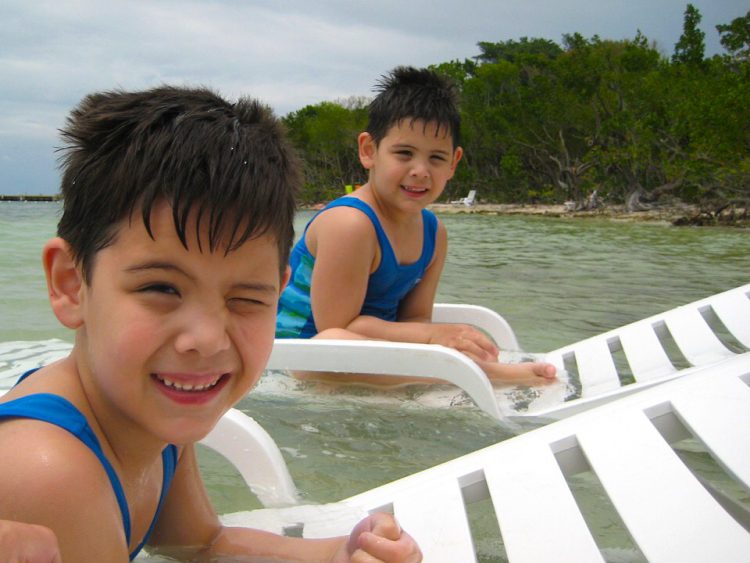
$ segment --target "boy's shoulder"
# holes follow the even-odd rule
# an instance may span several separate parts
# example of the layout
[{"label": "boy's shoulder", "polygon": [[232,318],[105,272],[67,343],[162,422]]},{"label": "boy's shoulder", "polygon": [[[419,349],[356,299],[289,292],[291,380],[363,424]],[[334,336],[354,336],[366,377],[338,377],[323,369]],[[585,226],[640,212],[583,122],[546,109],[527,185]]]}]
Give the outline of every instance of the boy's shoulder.
[{"label": "boy's shoulder", "polygon": [[361,207],[357,207],[345,205],[337,205],[337,206],[326,209],[318,214],[310,225],[308,232],[315,234],[329,234],[333,236],[362,237],[366,238],[375,236],[375,232],[372,220],[368,215]]},{"label": "boy's shoulder", "polygon": [[82,501],[89,502],[95,498],[97,491],[107,491],[109,486],[107,476],[98,460],[86,445],[67,430],[44,421],[21,418],[0,421],[0,457],[3,461],[3,477],[0,481],[0,495],[3,499],[3,512],[8,508],[7,503],[17,502],[16,510],[29,510],[37,512],[45,508],[54,511],[55,506],[70,506]]},{"label": "boy's shoulder", "polygon": [[106,548],[102,553],[112,554],[126,549],[122,540],[122,519],[104,468],[88,447],[67,430],[40,420],[19,418],[0,421],[0,457],[3,461],[2,479],[0,479],[0,496],[3,500],[0,509],[0,517],[45,525],[68,537],[77,539],[73,553],[90,555]]},{"label": "boy's shoulder", "polygon": [[[3,461],[3,473],[4,479],[0,481],[0,487],[13,487],[12,483],[24,484],[43,493],[64,492],[54,489],[61,483],[73,484],[86,483],[86,489],[92,485],[92,477],[107,476],[101,471],[102,466],[89,447],[68,430],[45,421],[28,418],[0,419],[0,457]],[[48,486],[53,488],[46,490]]]}]

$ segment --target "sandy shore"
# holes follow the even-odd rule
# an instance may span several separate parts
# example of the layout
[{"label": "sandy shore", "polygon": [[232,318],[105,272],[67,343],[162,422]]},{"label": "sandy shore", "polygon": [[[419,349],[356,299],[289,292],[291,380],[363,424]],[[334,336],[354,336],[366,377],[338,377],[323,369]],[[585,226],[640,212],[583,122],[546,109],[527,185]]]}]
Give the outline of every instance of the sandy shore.
[{"label": "sandy shore", "polygon": [[[432,211],[439,214],[473,214],[496,215],[524,215],[566,218],[607,218],[615,221],[634,222],[663,222],[679,225],[693,225],[708,226],[717,225],[750,228],[750,220],[742,215],[743,209],[735,210],[733,218],[728,212],[724,212],[717,222],[713,217],[703,214],[697,206],[684,204],[660,207],[648,210],[631,212],[627,211],[623,205],[613,205],[590,211],[575,211],[567,209],[565,205],[477,203],[471,207],[446,203],[436,203],[429,206]],[[321,209],[325,206],[321,204],[304,207],[308,209]]]},{"label": "sandy shore", "polygon": [[568,209],[563,205],[523,204],[500,204],[478,203],[471,207],[451,204],[437,203],[429,206],[435,213],[456,214],[519,215],[529,215],[568,218],[607,218],[612,220],[634,222],[659,221],[677,225],[692,225],[707,226],[716,225],[750,228],[750,219],[743,215],[744,209],[724,211],[718,219],[701,212],[698,206],[683,204],[660,207],[648,210],[628,212],[623,205],[606,206],[592,211],[574,211]]},{"label": "sandy shore", "polygon": [[437,203],[430,206],[430,209],[436,213],[457,214],[518,215],[532,215],[567,218],[590,217],[599,217],[635,221],[672,221],[679,218],[698,214],[698,209],[692,206],[662,208],[636,212],[629,212],[622,206],[607,206],[599,209],[587,211],[575,211],[567,209],[565,205],[523,204],[501,204],[479,203],[470,207],[443,203]]}]

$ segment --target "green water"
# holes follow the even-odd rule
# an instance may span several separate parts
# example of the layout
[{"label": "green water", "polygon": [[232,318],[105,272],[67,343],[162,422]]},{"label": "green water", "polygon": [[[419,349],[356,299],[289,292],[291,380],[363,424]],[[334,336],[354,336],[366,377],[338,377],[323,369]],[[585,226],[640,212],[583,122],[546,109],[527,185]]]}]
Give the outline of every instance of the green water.
[{"label": "green water", "polygon": [[[512,324],[524,349],[531,351],[549,350],[699,298],[750,282],[750,231],[719,228],[674,228],[664,224],[634,224],[608,220],[468,215],[442,215],[449,232],[449,254],[438,297],[441,302],[460,302],[484,305],[501,312]],[[507,438],[510,434],[472,406],[443,409],[428,408],[406,400],[375,406],[369,403],[300,394],[264,393],[245,399],[239,406],[259,421],[280,445],[295,481],[306,501],[330,502]],[[40,259],[41,246],[54,232],[60,206],[55,203],[0,202],[0,320],[0,341],[60,338],[70,341],[72,337],[57,324],[48,307]],[[204,453],[201,459],[210,492],[220,513],[258,506],[232,469],[211,454]],[[570,485],[584,496],[595,497],[601,493],[583,477]],[[617,538],[611,546],[631,554],[632,545]],[[311,214],[303,211],[298,218],[298,233]],[[597,526],[603,529],[613,525],[607,517],[600,517]],[[493,541],[485,538],[478,541],[492,550]],[[483,523],[481,507],[476,518]]]}]

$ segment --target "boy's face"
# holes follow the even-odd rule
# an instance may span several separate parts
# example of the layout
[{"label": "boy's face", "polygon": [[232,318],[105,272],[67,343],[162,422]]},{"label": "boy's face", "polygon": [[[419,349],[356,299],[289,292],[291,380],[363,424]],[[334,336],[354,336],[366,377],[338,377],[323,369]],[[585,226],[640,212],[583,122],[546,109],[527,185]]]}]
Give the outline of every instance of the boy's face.
[{"label": "boy's face", "polygon": [[447,182],[453,175],[462,155],[462,148],[453,146],[450,132],[436,123],[419,121],[412,122],[408,119],[401,121],[389,129],[377,147],[367,132],[360,135],[360,158],[363,164],[370,172],[369,182],[378,195],[388,198],[392,203],[409,208],[423,208],[432,203],[441,195]]},{"label": "boy's face", "polygon": [[199,249],[194,228],[188,231],[188,250],[178,240],[169,206],[160,203],[152,214],[153,240],[140,220],[123,220],[114,243],[96,254],[90,282],[80,290],[81,323],[77,343],[81,376],[100,400],[164,441],[179,444],[203,438],[222,414],[253,388],[266,364],[272,346],[278,297],[286,279],[280,279],[278,245],[271,234],[250,240],[227,255],[222,247],[210,253],[205,232],[200,233],[203,253]]}]

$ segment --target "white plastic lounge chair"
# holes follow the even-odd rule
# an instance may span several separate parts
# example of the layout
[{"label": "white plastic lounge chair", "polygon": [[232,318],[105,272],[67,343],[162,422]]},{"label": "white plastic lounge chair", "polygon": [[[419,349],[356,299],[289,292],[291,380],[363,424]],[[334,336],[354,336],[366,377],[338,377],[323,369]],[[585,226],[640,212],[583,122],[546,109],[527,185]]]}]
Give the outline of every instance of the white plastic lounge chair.
[{"label": "white plastic lounge chair", "polygon": [[[469,358],[448,348],[430,345],[367,341],[277,340],[268,367],[276,370],[343,371],[390,375],[421,376],[439,378],[458,387],[483,410],[497,419],[513,422],[558,419],[624,395],[685,375],[698,368],[741,354],[747,355],[750,348],[750,288],[749,284],[665,312],[549,352],[545,359],[555,364],[560,372],[561,383],[547,386],[493,388],[480,368]],[[516,350],[521,347],[510,325],[497,313],[479,306],[439,304],[434,307],[433,322],[463,322],[476,325],[489,333],[503,350]],[[17,374],[66,354],[71,345],[61,342],[58,347],[43,343],[45,354],[40,356],[25,343],[5,343],[0,346],[0,378],[5,370]]]},{"label": "white plastic lounge chair", "polygon": [[[750,486],[750,364],[745,353],[694,370],[687,376],[590,410],[333,504],[268,508],[223,516],[224,522],[313,538],[346,534],[359,519],[374,511],[390,511],[419,543],[428,562],[476,561],[475,539],[467,519],[467,505],[489,497],[507,558],[511,563],[530,561],[604,561],[602,553],[566,478],[585,471],[593,473],[640,553],[649,561],[746,561],[750,548],[750,513],[746,507],[692,471],[669,445],[688,437],[702,444],[719,466],[746,491]],[[289,505],[298,499],[275,443],[247,416],[232,409],[203,442],[227,457],[266,507]]]},{"label": "white plastic lounge chair", "polygon": [[[461,388],[482,409],[495,418],[515,420],[558,419],[613,399],[687,374],[696,369],[739,355],[750,358],[750,284],[665,312],[549,352],[544,358],[557,366],[563,383],[531,388],[493,388],[480,368],[464,355],[440,346],[389,342],[322,340],[277,340],[269,364],[270,369],[344,371],[388,375],[426,376],[440,378]],[[502,317],[488,309],[475,306],[437,305],[433,317],[434,322],[463,322],[484,328],[506,350],[519,349],[518,342],[511,327]],[[522,408],[513,402],[516,395],[521,397]]]},{"label": "white plastic lounge chair", "polygon": [[492,505],[490,518],[495,517],[509,562],[567,561],[575,562],[604,561],[604,557],[566,478],[585,471],[593,473],[640,553],[648,561],[701,561],[746,562],[750,551],[750,512],[741,504],[692,471],[669,445],[690,436],[705,446],[713,460],[746,490],[750,487],[750,368],[745,354],[694,370],[690,375],[557,422],[333,504],[255,510],[222,517],[228,525],[243,525],[312,538],[346,534],[361,517],[376,511],[393,512],[403,527],[418,541],[428,562],[476,562],[475,540],[467,518],[467,504],[490,497]]},{"label": "white plastic lounge chair", "polygon": [[470,207],[474,205],[476,197],[477,190],[473,189],[468,192],[467,196],[459,199],[451,201],[451,204],[456,205],[462,205]]}]

